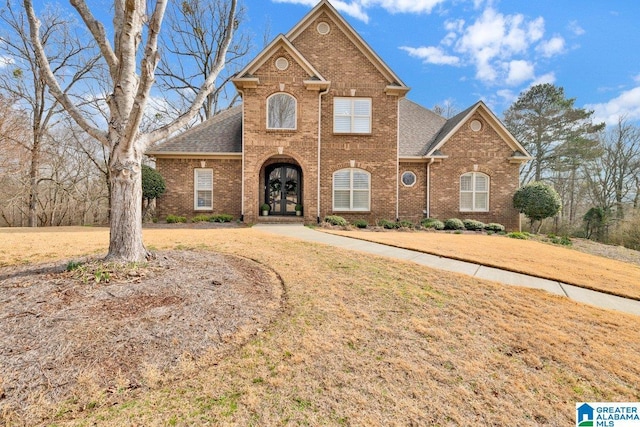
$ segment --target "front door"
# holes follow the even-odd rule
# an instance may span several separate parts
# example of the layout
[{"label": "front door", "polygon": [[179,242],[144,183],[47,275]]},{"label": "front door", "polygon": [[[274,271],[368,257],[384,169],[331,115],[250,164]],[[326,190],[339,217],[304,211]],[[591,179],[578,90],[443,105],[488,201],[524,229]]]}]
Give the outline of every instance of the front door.
[{"label": "front door", "polygon": [[295,215],[295,208],[298,203],[301,203],[301,171],[298,166],[290,164],[275,164],[267,167],[265,175],[266,179],[265,191],[265,199],[271,208],[270,215]]}]

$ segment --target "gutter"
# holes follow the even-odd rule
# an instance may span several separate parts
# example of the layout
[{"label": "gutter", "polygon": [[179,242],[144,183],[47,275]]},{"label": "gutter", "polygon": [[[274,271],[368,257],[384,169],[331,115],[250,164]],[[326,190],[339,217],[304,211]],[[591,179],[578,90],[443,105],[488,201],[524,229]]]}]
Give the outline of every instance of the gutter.
[{"label": "gutter", "polygon": [[426,208],[424,213],[425,213],[427,218],[431,217],[430,216],[430,166],[435,162],[435,158],[431,158],[429,162],[427,163],[426,174],[427,172],[426,183]]},{"label": "gutter", "polygon": [[319,91],[318,102],[318,127],[317,162],[317,222],[319,225],[321,221],[320,217],[321,211],[321,140],[322,124],[321,120],[322,114],[322,96],[328,94],[330,87],[328,86],[324,91]]}]

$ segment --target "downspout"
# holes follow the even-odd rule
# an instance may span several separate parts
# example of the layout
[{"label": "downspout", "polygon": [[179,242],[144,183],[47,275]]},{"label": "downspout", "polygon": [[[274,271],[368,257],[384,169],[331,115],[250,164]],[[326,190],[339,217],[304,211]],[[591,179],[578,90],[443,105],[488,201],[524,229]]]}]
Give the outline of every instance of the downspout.
[{"label": "downspout", "polygon": [[400,166],[399,168],[400,156],[399,150],[400,144],[400,100],[398,97],[397,108],[397,119],[396,132],[397,136],[396,147],[396,204],[395,209],[396,207],[396,212],[395,218],[397,223],[399,220],[399,193],[400,189],[399,188],[400,184],[399,180],[399,176]]},{"label": "downspout", "polygon": [[241,138],[241,151],[242,155],[241,166],[241,178],[242,182],[241,187],[241,212],[240,221],[244,223],[245,203],[245,143],[244,139],[245,131],[245,112],[244,91],[237,89],[240,95],[242,100],[242,116],[241,125],[242,129]]},{"label": "downspout", "polygon": [[321,135],[322,129],[321,125],[322,107],[322,96],[327,94],[330,91],[328,86],[327,89],[319,92],[318,101],[318,133],[317,156],[317,223],[320,224],[321,204]]},{"label": "downspout", "polygon": [[430,165],[434,163],[435,159],[433,158],[432,157],[427,165],[426,175],[427,173],[426,182],[427,189],[426,194],[427,196],[425,213],[427,218],[430,218]]}]

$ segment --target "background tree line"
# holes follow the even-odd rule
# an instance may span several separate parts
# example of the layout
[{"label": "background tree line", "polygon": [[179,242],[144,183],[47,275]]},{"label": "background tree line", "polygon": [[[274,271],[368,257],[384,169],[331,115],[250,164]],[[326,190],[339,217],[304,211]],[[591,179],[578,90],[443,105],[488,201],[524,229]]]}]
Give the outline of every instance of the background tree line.
[{"label": "background tree line", "polygon": [[565,235],[582,236],[640,249],[640,170],[640,128],[623,117],[619,117],[617,124],[608,127],[603,123],[593,123],[593,112],[575,107],[575,98],[566,98],[563,88],[550,84],[541,84],[532,87],[520,95],[504,114],[504,124],[534,158],[521,169],[521,183],[544,182],[552,186],[561,198],[561,210],[552,223],[546,223],[547,231]]},{"label": "background tree line", "polygon": [[[68,95],[86,128],[104,127],[108,120],[109,61],[102,56],[107,49],[97,46],[94,38],[79,37],[84,29],[64,12],[50,5],[40,16],[39,40],[48,60],[46,70],[38,60],[27,13],[22,5],[9,2],[0,11],[0,56],[5,63],[0,69],[0,226],[39,226],[107,223],[110,209],[111,152],[107,144],[87,132],[82,132],[58,98],[51,95],[46,72],[57,78],[59,90]],[[575,98],[567,98],[562,87],[542,83],[525,90],[504,114],[504,124],[532,155],[533,159],[522,168],[521,184],[539,181],[551,184],[561,197],[561,214],[544,226],[559,234],[583,235],[604,241],[632,245],[634,230],[640,229],[640,128],[621,116],[617,124],[608,127],[593,121],[593,112],[575,106]],[[169,5],[165,17],[167,31],[161,33],[158,43],[168,55],[160,57],[155,74],[162,97],[149,96],[150,109],[139,122],[141,135],[163,128],[190,109],[207,77],[215,73],[215,88],[206,94],[196,115],[183,128],[192,126],[238,101],[232,91],[227,92],[229,79],[246,60],[253,48],[250,37],[238,30],[243,20],[242,8],[233,12],[234,3],[223,0],[187,0]],[[455,106],[449,100],[443,105],[434,109],[447,117],[455,114]],[[220,55],[224,55],[225,69],[220,69]],[[228,40],[229,29],[234,31],[233,41]]]}]

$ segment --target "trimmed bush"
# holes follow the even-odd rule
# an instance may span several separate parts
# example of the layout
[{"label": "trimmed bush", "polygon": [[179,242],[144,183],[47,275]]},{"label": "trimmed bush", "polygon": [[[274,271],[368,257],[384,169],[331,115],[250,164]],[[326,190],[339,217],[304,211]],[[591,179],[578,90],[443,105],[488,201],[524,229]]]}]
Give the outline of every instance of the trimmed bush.
[{"label": "trimmed bush", "polygon": [[464,219],[463,222],[465,229],[475,231],[482,230],[485,228],[485,224],[480,221],[469,219]]},{"label": "trimmed bush", "polygon": [[367,220],[359,219],[354,221],[353,221],[352,225],[358,228],[362,229],[367,228],[368,224]]},{"label": "trimmed bush", "polygon": [[[197,215],[191,218],[191,222],[195,223],[200,222],[208,222],[210,218],[210,216],[202,214],[198,215]],[[169,222],[168,220],[167,218],[167,222]]]},{"label": "trimmed bush", "polygon": [[384,219],[378,221],[378,226],[382,227],[385,229],[394,229],[398,228],[398,223]]},{"label": "trimmed bush", "polygon": [[464,230],[465,228],[463,221],[457,218],[449,218],[451,219],[447,219],[444,223],[444,229],[447,230]]},{"label": "trimmed bush", "polygon": [[171,215],[167,215],[166,220],[167,223],[185,223],[187,222],[187,218],[186,217],[173,215],[169,214]]},{"label": "trimmed bush", "polygon": [[528,240],[529,234],[530,233],[518,232],[512,232],[507,234],[507,237],[511,238],[524,240]]},{"label": "trimmed bush", "polygon": [[428,219],[424,219],[421,223],[422,227],[429,229],[442,230],[445,228],[445,224],[441,221],[433,218],[426,218]]},{"label": "trimmed bush", "polygon": [[230,222],[233,220],[233,216],[228,214],[217,214],[210,216],[208,220],[210,222],[216,222],[223,223]]},{"label": "trimmed bush", "polygon": [[485,225],[484,229],[488,231],[497,232],[503,232],[505,231],[505,227],[501,224],[497,223],[490,223]]},{"label": "trimmed bush", "polygon": [[342,217],[337,215],[330,215],[325,217],[324,221],[332,225],[337,226],[346,226],[349,224],[348,223],[345,218]]},{"label": "trimmed bush", "polygon": [[406,228],[413,229],[415,226],[415,224],[410,221],[406,220],[402,220],[396,223],[397,228]]}]

